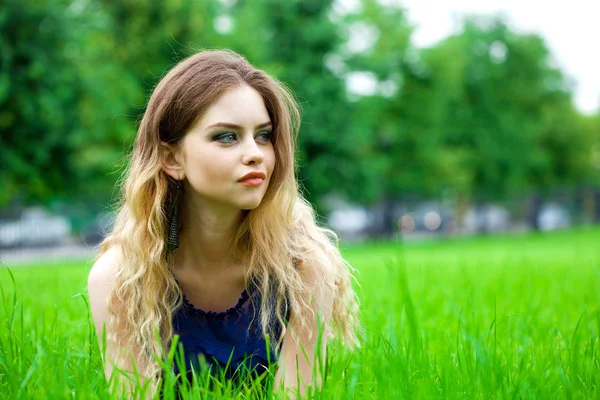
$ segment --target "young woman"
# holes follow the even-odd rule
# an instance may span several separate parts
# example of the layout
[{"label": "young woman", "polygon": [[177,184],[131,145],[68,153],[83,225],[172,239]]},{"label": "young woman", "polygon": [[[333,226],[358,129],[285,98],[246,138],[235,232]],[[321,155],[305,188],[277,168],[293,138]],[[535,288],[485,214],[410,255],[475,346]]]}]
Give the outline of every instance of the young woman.
[{"label": "young woman", "polygon": [[89,275],[89,293],[93,318],[100,343],[106,328],[105,371],[109,378],[115,369],[138,372],[158,384],[162,373],[156,358],[178,338],[184,352],[187,371],[174,370],[182,374],[198,368],[224,369],[230,378],[244,368],[258,375],[272,368],[276,386],[303,390],[321,378],[313,376],[313,364],[326,353],[326,338],[337,337],[350,346],[357,344],[357,305],[350,268],[340,255],[335,234],[316,225],[313,210],[298,192],[294,161],[294,144],[299,125],[299,110],[291,95],[273,78],[249,64],[243,57],[230,51],[203,51],[180,62],[159,82],[150,99],[140,125],[123,186],[122,200],[114,228],[102,244],[101,252]]}]

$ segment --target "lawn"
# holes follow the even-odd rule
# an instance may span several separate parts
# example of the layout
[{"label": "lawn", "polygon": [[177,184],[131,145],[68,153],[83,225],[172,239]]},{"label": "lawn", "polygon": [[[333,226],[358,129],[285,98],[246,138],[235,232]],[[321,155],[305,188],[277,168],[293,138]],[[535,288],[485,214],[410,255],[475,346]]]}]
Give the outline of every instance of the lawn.
[{"label": "lawn", "polygon": [[[462,238],[415,243],[385,242],[342,246],[343,253],[356,268],[361,302],[361,317],[365,330],[363,345],[358,351],[348,352],[332,342],[326,364],[327,378],[319,398],[500,399],[600,398],[600,300],[600,229],[582,229],[553,233],[498,237]],[[86,293],[86,277],[92,262],[72,262],[54,266],[0,267],[0,399],[111,398],[103,377],[95,335],[90,323]],[[249,391],[235,391],[238,398],[249,398]]]}]

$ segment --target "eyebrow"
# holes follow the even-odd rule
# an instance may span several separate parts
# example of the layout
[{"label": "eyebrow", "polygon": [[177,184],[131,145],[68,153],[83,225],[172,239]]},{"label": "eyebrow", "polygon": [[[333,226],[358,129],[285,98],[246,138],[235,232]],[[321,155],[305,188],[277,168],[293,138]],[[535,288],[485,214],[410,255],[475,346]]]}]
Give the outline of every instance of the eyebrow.
[{"label": "eyebrow", "polygon": [[[244,128],[240,125],[230,123],[222,122],[218,122],[216,123],[211,125],[206,128],[207,129],[215,127],[224,127],[232,129],[241,130]],[[272,126],[272,122],[268,121],[260,124],[255,127],[255,131],[256,130],[270,126]]]}]

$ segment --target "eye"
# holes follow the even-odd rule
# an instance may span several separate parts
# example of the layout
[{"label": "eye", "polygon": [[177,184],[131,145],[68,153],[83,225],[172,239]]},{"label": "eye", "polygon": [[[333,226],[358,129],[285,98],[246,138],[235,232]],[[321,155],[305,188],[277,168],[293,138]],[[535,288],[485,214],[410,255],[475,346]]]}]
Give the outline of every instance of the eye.
[{"label": "eye", "polygon": [[225,132],[227,133],[222,133],[215,136],[214,139],[215,140],[221,143],[227,144],[232,143],[236,140],[236,136],[235,133],[229,132]]},{"label": "eye", "polygon": [[272,132],[270,131],[262,131],[258,133],[257,133],[255,137],[256,140],[261,143],[267,143],[271,141],[272,136]]}]

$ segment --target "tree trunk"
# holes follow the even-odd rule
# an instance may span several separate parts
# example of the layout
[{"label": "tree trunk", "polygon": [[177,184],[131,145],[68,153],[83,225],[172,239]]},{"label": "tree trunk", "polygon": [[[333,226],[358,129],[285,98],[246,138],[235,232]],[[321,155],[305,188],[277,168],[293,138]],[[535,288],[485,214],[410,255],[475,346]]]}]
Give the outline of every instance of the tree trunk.
[{"label": "tree trunk", "polygon": [[542,204],[542,198],[538,193],[534,192],[530,196],[528,214],[528,221],[531,228],[535,231],[539,231],[540,229],[538,221],[538,217],[540,213]]}]

